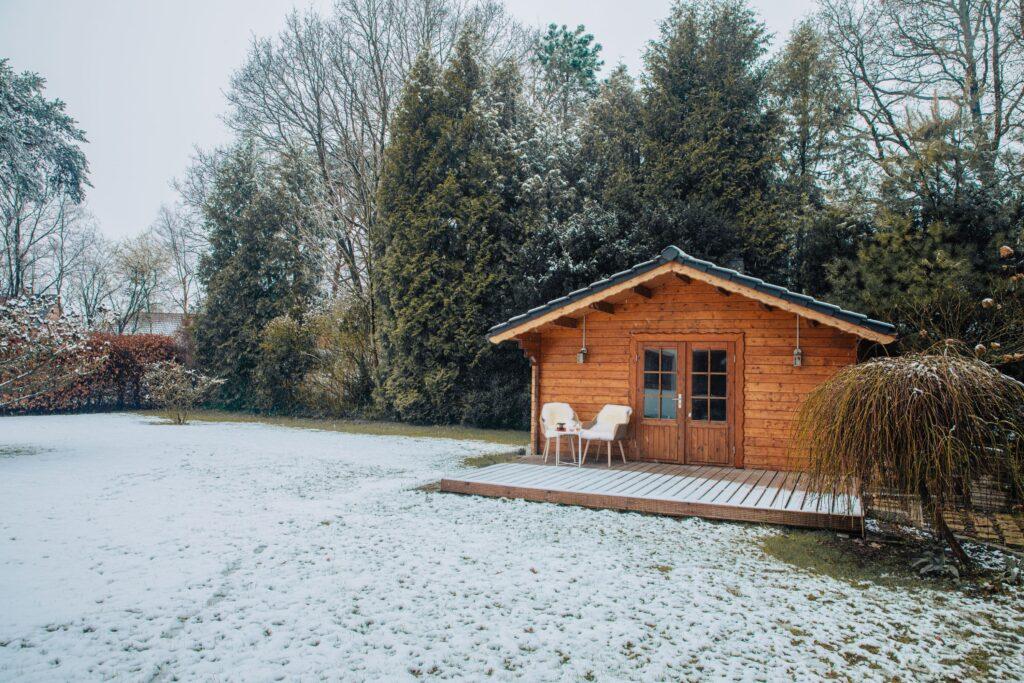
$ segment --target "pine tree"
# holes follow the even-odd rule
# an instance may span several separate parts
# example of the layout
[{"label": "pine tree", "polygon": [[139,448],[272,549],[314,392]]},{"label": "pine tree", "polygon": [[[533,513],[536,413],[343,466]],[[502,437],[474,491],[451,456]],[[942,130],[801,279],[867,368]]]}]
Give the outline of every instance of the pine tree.
[{"label": "pine tree", "polygon": [[512,350],[491,346],[484,337],[489,326],[510,315],[514,277],[509,265],[523,235],[515,219],[516,199],[520,182],[514,130],[521,86],[514,68],[505,65],[488,74],[481,64],[479,38],[467,32],[459,39],[451,63],[441,72],[429,57],[422,56],[414,67],[396,117],[380,189],[382,229],[377,241],[383,333],[384,374],[378,399],[402,420],[436,423],[465,422],[491,426],[522,424],[526,411],[524,360]]},{"label": "pine tree", "polygon": [[583,137],[588,129],[587,109],[599,89],[597,73],[602,63],[599,58],[601,48],[580,25],[574,31],[552,24],[538,43],[533,61],[540,67],[535,109],[521,119],[517,137],[523,141],[521,158],[525,180],[521,192],[519,209],[528,239],[520,250],[517,271],[521,273],[517,309],[528,308],[598,279],[606,266],[605,249],[614,239],[615,217],[601,205],[595,192],[592,157],[585,151]]},{"label": "pine tree", "polygon": [[783,232],[772,204],[779,132],[778,117],[768,106],[768,68],[763,58],[769,42],[764,26],[743,0],[711,0],[699,3],[676,3],[659,39],[653,42],[646,56],[647,74],[644,90],[643,123],[643,202],[635,241],[652,254],[669,243],[721,263],[741,257],[748,269],[764,277],[775,277],[782,268],[784,252]]},{"label": "pine tree", "polygon": [[556,132],[563,134],[573,127],[587,101],[597,92],[598,86],[597,76],[603,64],[599,57],[602,46],[594,42],[593,35],[585,32],[585,26],[579,25],[571,32],[566,25],[559,26],[552,23],[538,41],[534,52],[533,61],[539,68],[539,81],[536,89],[539,107]]},{"label": "pine tree", "polygon": [[772,69],[772,91],[782,120],[781,151],[781,183],[778,206],[785,219],[788,246],[787,287],[816,296],[824,296],[828,293],[827,268],[836,260],[854,258],[864,233],[863,211],[856,211],[858,203],[847,188],[857,187],[854,178],[861,165],[851,163],[846,145],[852,144],[846,131],[851,122],[852,108],[842,83],[836,59],[813,21],[805,19],[795,27]]},{"label": "pine tree", "polygon": [[197,360],[206,373],[225,379],[218,400],[227,408],[242,409],[256,407],[253,373],[259,362],[262,331],[268,322],[280,315],[301,316],[308,307],[315,290],[309,263],[298,247],[298,228],[302,213],[295,191],[303,178],[294,171],[282,165],[271,166],[264,163],[252,143],[244,142],[230,150],[216,170],[211,192],[202,210],[211,250],[201,261],[200,278],[207,292],[204,309],[196,324]]}]

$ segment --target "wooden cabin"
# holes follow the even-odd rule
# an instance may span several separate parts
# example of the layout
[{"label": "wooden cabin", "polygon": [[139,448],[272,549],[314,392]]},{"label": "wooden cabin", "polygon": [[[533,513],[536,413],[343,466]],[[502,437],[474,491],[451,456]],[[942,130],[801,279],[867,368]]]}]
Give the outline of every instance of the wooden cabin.
[{"label": "wooden cabin", "polygon": [[568,402],[583,420],[591,419],[603,405],[611,403],[634,407],[627,452],[631,460],[774,470],[800,470],[805,463],[790,456],[788,445],[793,422],[804,397],[843,366],[857,362],[859,343],[889,344],[896,338],[893,326],[691,256],[676,247],[667,247],[658,257],[533,309],[489,330],[491,343],[516,341],[532,362],[532,452],[542,451],[538,426],[538,409],[546,402]]}]

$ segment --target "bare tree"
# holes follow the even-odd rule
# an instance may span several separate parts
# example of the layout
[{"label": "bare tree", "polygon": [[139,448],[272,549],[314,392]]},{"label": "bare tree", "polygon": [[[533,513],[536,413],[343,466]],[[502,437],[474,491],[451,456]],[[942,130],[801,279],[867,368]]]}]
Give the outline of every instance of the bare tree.
[{"label": "bare tree", "polygon": [[305,251],[317,259],[328,298],[354,300],[369,310],[368,348],[372,348],[375,335],[372,238],[377,224],[377,193],[390,124],[406,75],[419,54],[426,50],[442,61],[448,56],[461,29],[468,26],[485,36],[496,58],[514,55],[522,59],[531,43],[530,35],[509,18],[500,3],[462,0],[339,0],[332,15],[292,12],[279,36],[254,40],[246,64],[234,75],[228,97],[232,110],[227,122],[239,133],[251,137],[278,156],[312,168],[304,188],[307,213],[300,233]]},{"label": "bare tree", "polygon": [[152,229],[163,250],[168,262],[169,298],[184,315],[190,314],[198,303],[198,292],[197,270],[200,257],[205,243],[199,226],[195,224],[193,216],[183,205],[169,206],[165,204],[160,207]]},{"label": "bare tree", "polygon": [[93,234],[77,266],[70,274],[67,300],[69,307],[77,311],[82,317],[84,324],[92,330],[104,326],[105,319],[112,307],[112,300],[119,287],[119,279],[116,272],[115,245],[98,235]]},{"label": "bare tree", "polygon": [[970,148],[979,177],[986,185],[996,182],[998,168],[1004,171],[1016,165],[1009,160],[1017,156],[1020,137],[1024,129],[1024,45],[1016,0],[821,0],[821,15],[828,37],[842,65],[858,117],[857,130],[871,159],[884,171],[888,159],[895,155],[918,155],[922,130],[929,130],[928,122],[954,125],[957,144]]},{"label": "bare tree", "polygon": [[111,299],[111,322],[113,330],[119,334],[132,333],[136,331],[140,314],[151,310],[160,292],[162,276],[167,266],[167,255],[159,241],[150,230],[137,237],[122,242],[116,250],[114,260],[119,285]]}]

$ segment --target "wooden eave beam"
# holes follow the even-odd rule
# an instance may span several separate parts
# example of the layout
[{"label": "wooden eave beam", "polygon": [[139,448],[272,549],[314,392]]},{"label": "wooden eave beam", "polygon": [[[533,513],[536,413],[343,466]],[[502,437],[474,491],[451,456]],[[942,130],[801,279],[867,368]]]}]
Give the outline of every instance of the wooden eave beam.
[{"label": "wooden eave beam", "polygon": [[684,284],[692,284],[692,278],[686,274],[676,272],[674,275],[678,281]]},{"label": "wooden eave beam", "polygon": [[642,273],[597,292],[584,297],[577,301],[547,312],[534,318],[489,336],[489,342],[497,344],[514,338],[549,323],[554,319],[576,311],[586,310],[591,303],[605,300],[616,294],[630,292],[632,288],[660,275],[672,272],[673,264],[667,263],[652,270]]},{"label": "wooden eave beam", "polygon": [[614,314],[614,305],[610,303],[604,302],[595,302],[589,305],[590,309],[611,315]]},{"label": "wooden eave beam", "polygon": [[516,338],[517,344],[522,351],[525,357],[532,361],[536,361],[539,355],[541,343],[541,338],[539,334],[535,333],[526,333]]},{"label": "wooden eave beam", "polygon": [[764,310],[768,312],[772,312],[776,310],[777,309],[773,306],[769,304],[762,302],[760,302],[760,307]]},{"label": "wooden eave beam", "polygon": [[637,285],[632,288],[632,292],[644,298],[650,299],[652,296],[652,290],[644,285]]},{"label": "wooden eave beam", "polygon": [[717,291],[724,296],[729,296],[733,293],[732,292],[722,287],[716,287]]},{"label": "wooden eave beam", "polygon": [[562,316],[551,321],[551,324],[561,327],[566,328],[576,328],[578,325],[578,321],[574,318]]}]

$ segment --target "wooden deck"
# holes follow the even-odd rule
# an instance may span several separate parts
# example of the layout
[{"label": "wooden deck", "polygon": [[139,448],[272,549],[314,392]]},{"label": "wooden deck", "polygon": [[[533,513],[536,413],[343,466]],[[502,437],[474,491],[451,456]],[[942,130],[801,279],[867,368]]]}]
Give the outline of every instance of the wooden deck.
[{"label": "wooden deck", "polygon": [[808,489],[807,475],[797,472],[632,462],[611,467],[589,464],[581,468],[571,465],[547,466],[539,458],[523,458],[521,462],[492,465],[462,476],[443,479],[440,484],[441,491],[658,514],[765,523],[860,532],[863,524],[862,504],[858,497],[846,492],[821,493]]}]

